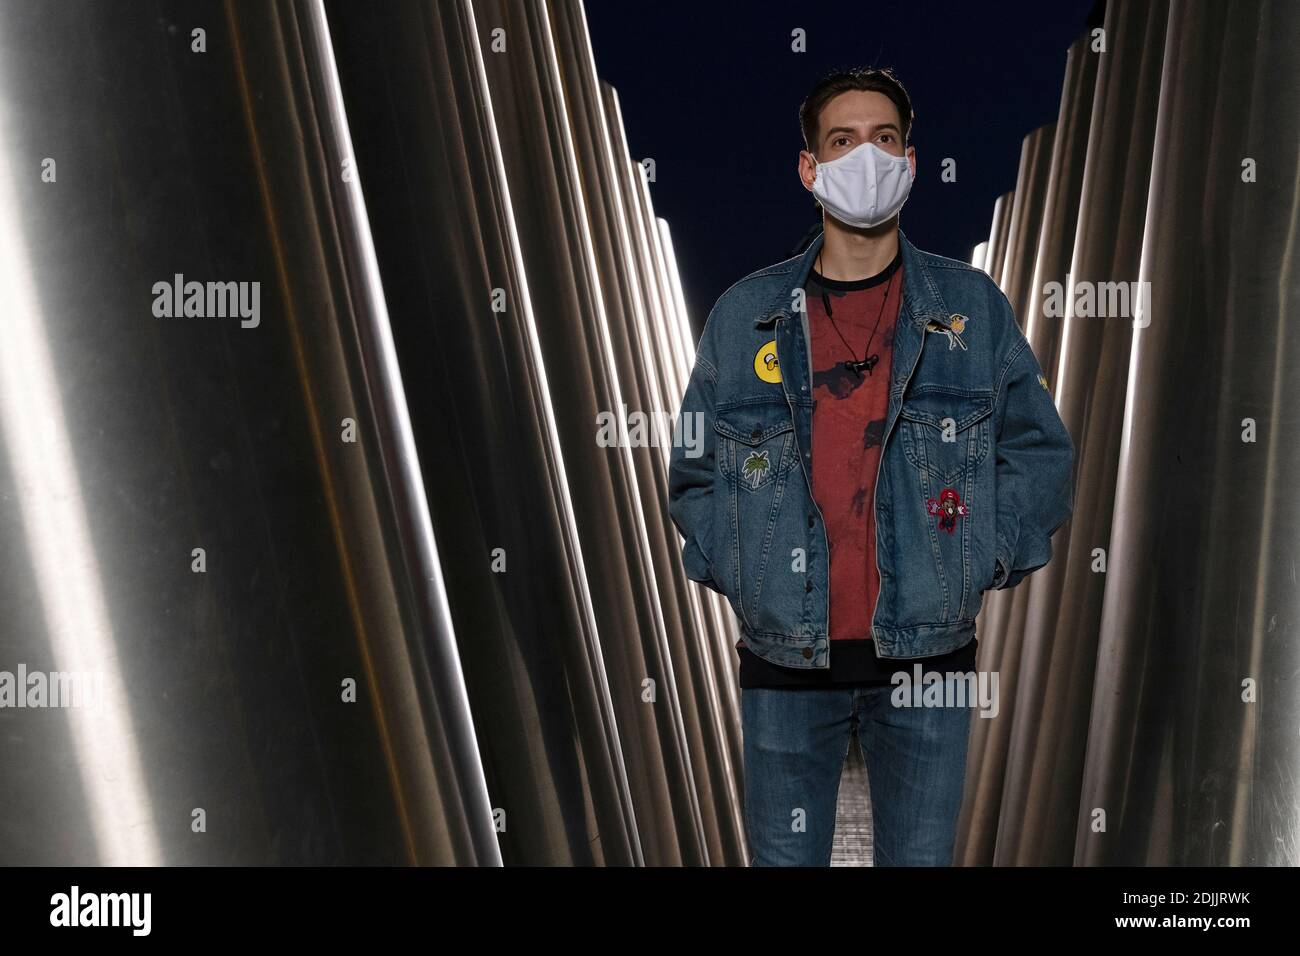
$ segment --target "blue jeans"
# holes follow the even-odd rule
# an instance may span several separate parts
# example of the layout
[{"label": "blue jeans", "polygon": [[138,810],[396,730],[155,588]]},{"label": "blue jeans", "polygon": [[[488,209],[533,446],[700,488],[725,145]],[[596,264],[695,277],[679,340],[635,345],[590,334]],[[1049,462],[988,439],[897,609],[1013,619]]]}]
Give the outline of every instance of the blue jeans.
[{"label": "blue jeans", "polygon": [[853,688],[750,688],[741,690],[746,828],[753,866],[826,866],[830,864],[841,773],[854,729],[861,743],[869,780],[875,866],[951,866],[957,818],[961,804],[971,713],[971,706],[901,707],[891,704],[892,685]]}]

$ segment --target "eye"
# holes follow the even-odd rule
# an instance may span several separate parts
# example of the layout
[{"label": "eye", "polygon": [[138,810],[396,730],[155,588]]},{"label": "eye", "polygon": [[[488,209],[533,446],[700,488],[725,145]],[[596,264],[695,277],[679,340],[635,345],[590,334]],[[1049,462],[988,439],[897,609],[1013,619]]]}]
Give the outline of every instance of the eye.
[{"label": "eye", "polygon": [[887,133],[882,133],[879,138],[883,142],[893,142],[894,138],[893,134]]},{"label": "eye", "polygon": [[836,137],[833,141],[833,145],[847,145],[849,141],[848,137],[844,135]]}]

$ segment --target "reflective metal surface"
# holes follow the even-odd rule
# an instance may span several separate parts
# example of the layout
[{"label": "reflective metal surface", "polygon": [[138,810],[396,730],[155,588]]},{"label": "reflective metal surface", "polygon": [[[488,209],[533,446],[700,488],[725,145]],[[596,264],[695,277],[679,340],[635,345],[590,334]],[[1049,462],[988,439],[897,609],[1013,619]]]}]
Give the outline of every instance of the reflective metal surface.
[{"label": "reflective metal surface", "polygon": [[[1038,187],[1042,184],[1042,220],[1037,230],[1037,244],[1032,244],[1034,230],[1021,221],[1013,249],[1008,241],[1008,256],[1014,254],[1018,261],[995,262],[989,274],[1002,277],[1002,288],[1015,308],[1020,290],[1006,283],[1032,275],[1018,314],[1030,345],[1044,370],[1053,368],[1063,318],[1044,314],[1045,284],[1053,279],[1062,280],[1072,249],[1090,120],[1097,63],[1085,36],[1070,45],[1060,111],[1051,142],[1051,156],[1045,176],[1038,167],[1047,137],[1023,147],[1018,181],[1027,185],[1022,210],[1039,208]],[[954,859],[969,863],[989,863],[997,837],[1011,733],[1019,700],[1017,688],[1022,676],[1023,633],[1028,592],[1035,575],[1031,575],[1024,583],[1010,590],[987,592],[977,622],[980,668],[999,672],[999,715],[972,721],[966,788]]]},{"label": "reflective metal surface", "polygon": [[[565,462],[551,376],[541,353],[537,314],[538,293],[563,294],[556,285],[536,287],[523,257],[519,213],[503,154],[494,98],[506,92],[490,85],[473,10],[465,3],[339,4],[329,6],[349,111],[355,118],[358,166],[385,168],[387,175],[366,180],[383,278],[392,309],[399,352],[407,368],[417,445],[441,464],[430,476],[433,523],[439,535],[460,544],[460,559],[446,569],[459,642],[494,808],[503,814],[502,852],[506,862],[633,863],[642,859],[637,827],[604,660],[588,558],[582,550],[570,481],[581,472]],[[388,166],[388,157],[401,155],[401,166]],[[513,40],[526,47],[522,31]]]},{"label": "reflective metal surface", "polygon": [[[1076,446],[1076,513],[1053,539],[1054,560],[1019,589],[1027,592],[1021,668],[1017,684],[1016,718],[1010,740],[1001,815],[1019,823],[1000,829],[995,863],[1022,865],[1063,865],[1071,863],[1077,815],[1060,810],[1078,800],[1097,653],[1100,607],[1107,575],[1096,570],[1099,549],[1108,550],[1115,478],[1132,331],[1131,315],[1121,315],[1075,314],[1076,297],[1067,299],[1055,388],[1059,410]],[[1105,25],[1108,49],[1099,66],[1070,273],[1075,282],[1100,289],[1137,280],[1148,189],[1168,4],[1112,4]]]},{"label": "reflective metal surface", "polygon": [[[93,706],[0,710],[5,798],[0,863],[495,863],[499,855],[426,506],[360,190],[340,173],[351,146],[318,4],[195,4],[8,3],[0,20],[0,206],[0,291],[5,301],[0,359],[0,602],[5,608],[0,669],[97,675],[105,686]],[[187,281],[245,283],[238,313],[210,294],[189,314],[164,316],[176,275]],[[207,53],[191,53],[193,22],[205,23]]]},{"label": "reflective metal surface", "polygon": [[[671,663],[711,863],[745,861],[741,796],[741,750],[735,658],[736,623],[725,598],[686,579],[680,560],[680,539],[666,512],[668,441],[657,446],[631,449],[640,475],[644,512],[656,520],[649,526],[655,542],[656,575],[667,610],[675,602],[679,624],[668,617]],[[629,293],[620,319],[611,325],[624,382],[634,383],[639,407],[666,422],[676,414],[694,359],[694,340],[687,317],[667,223],[653,216],[648,183],[641,167],[629,157],[617,95],[607,83],[574,82],[569,88],[581,91],[592,129],[600,131],[606,163],[602,172],[611,231],[607,247],[622,252],[618,259],[603,255],[600,260],[608,288],[625,288]],[[561,3],[555,8],[567,10],[577,46],[591,50],[578,6]],[[577,66],[590,61],[576,55],[563,61]],[[622,269],[619,259],[636,267]],[[598,182],[594,174],[583,182]]]},{"label": "reflective metal surface", "polygon": [[1133,334],[1095,684],[1074,859],[1081,864],[1300,864],[1300,701],[1293,684],[1300,662],[1296,568],[1300,515],[1290,499],[1300,477],[1295,400],[1300,352],[1292,315],[1300,298],[1300,178],[1300,66],[1292,42],[1300,32],[1300,6],[1286,2],[1173,4],[1166,41],[1140,275],[1151,287],[1150,319]]},{"label": "reflective metal surface", "polygon": [[[7,609],[0,670],[87,671],[107,677],[96,709],[1,709],[0,761],[8,768],[0,863],[733,863],[743,861],[731,620],[713,594],[686,580],[665,506],[667,445],[629,440],[628,414],[675,409],[694,355],[669,233],[626,149],[612,91],[598,82],[580,3],[402,2],[371,5],[301,2],[170,3],[109,11],[97,3],[7,4],[3,23],[0,289],[5,293],[0,584]],[[156,315],[154,284],[197,281],[259,283],[257,317]],[[620,417],[611,443],[600,440],[600,412]],[[511,57],[494,56],[495,29],[506,30]],[[57,181],[41,182],[43,157],[57,161]]]},{"label": "reflective metal surface", "polygon": [[1010,301],[1017,318],[1022,324],[1029,308],[1034,255],[1040,239],[1048,176],[1057,127],[1054,122],[1038,128],[1026,136],[1023,142],[1016,189],[1009,220],[1007,241],[1000,274],[996,278]]},{"label": "reflective metal surface", "polygon": [[[1056,126],[1053,122],[1037,129],[1024,138],[1004,253],[998,263],[980,262],[982,269],[997,278],[1022,328],[1031,300],[1031,280],[1040,234]],[[1007,723],[981,719],[972,722],[968,756],[978,756],[978,763],[969,764],[968,781],[955,858],[962,859],[962,839],[993,840],[997,807],[996,796],[1000,791],[1006,761]],[[977,634],[980,640],[979,663],[982,668],[993,670],[1000,655],[998,646],[1007,633],[1014,591],[987,592],[977,622]],[[987,844],[980,858],[987,859]]]},{"label": "reflective metal surface", "polygon": [[[551,391],[561,451],[566,461],[580,549],[591,557],[586,570],[642,853],[653,864],[707,863],[709,854],[694,759],[706,759],[689,681],[689,660],[699,657],[674,606],[665,615],[659,587],[672,596],[677,558],[657,503],[664,500],[651,469],[664,458],[659,448],[631,447],[634,438],[605,448],[596,439],[600,418],[656,410],[638,397],[632,364],[639,356],[657,355],[660,375],[676,386],[684,358],[672,346],[679,338],[659,333],[678,322],[655,222],[637,191],[640,225],[648,241],[640,251],[658,346],[630,353],[623,312],[610,310],[598,267],[591,206],[608,213],[605,196],[596,188],[585,190],[575,129],[584,129],[584,155],[588,173],[599,177],[609,140],[589,125],[600,121],[593,70],[582,88],[593,101],[577,104],[560,68],[556,50],[564,49],[569,63],[589,49],[566,20],[565,46],[558,46],[543,2],[476,2],[475,18],[505,32],[511,55],[486,55],[485,70],[538,330],[538,343],[550,379],[565,386]],[[718,830],[717,808],[709,805],[708,830]],[[601,243],[608,248],[609,223],[602,218]],[[648,501],[655,524],[651,530],[645,514]],[[638,482],[648,482],[644,499]],[[635,457],[646,463],[639,474]]]},{"label": "reflective metal surface", "polygon": [[981,265],[991,276],[996,275],[1000,276],[1004,268],[1008,249],[1008,241],[1012,210],[1015,196],[1012,191],[998,197],[995,202],[990,234],[984,249]]},{"label": "reflective metal surface", "polygon": [[[1015,219],[1000,280],[1046,373],[1077,448],[1074,518],[1054,537],[1054,561],[1013,590],[988,594],[980,622],[980,667],[999,670],[1002,708],[997,719],[974,722],[958,859],[970,864],[1295,864],[1300,861],[1300,750],[1294,735],[1300,702],[1286,685],[1295,668],[1294,510],[1284,503],[1298,467],[1289,439],[1296,344],[1283,319],[1300,294],[1296,270],[1300,64],[1281,38],[1296,34],[1298,8],[1278,3],[1108,3],[1104,55],[1089,57],[1085,38],[1071,48],[1060,119],[1045,180],[1027,139],[1016,195],[1043,211]],[[1064,312],[1047,307],[1052,282],[1064,287]],[[1277,173],[1246,183],[1244,166]]]}]

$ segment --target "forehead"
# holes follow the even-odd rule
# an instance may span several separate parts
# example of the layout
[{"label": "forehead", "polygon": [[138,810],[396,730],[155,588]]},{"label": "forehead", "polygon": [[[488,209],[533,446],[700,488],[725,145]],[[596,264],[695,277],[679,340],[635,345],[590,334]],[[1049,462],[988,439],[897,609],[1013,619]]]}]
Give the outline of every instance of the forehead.
[{"label": "forehead", "polygon": [[899,111],[891,99],[884,94],[876,91],[849,90],[838,94],[827,102],[822,109],[818,127],[823,133],[832,127],[867,127],[890,123],[900,126],[901,122]]}]

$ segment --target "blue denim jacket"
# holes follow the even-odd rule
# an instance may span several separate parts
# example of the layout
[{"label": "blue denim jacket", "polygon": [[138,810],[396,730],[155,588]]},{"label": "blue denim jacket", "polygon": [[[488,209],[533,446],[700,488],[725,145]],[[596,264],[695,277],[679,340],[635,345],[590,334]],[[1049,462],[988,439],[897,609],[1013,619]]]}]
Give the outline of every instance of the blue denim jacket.
[{"label": "blue denim jacket", "polygon": [[[1016,322],[1009,301],[986,273],[965,263],[917,250],[899,231],[905,285],[895,337],[888,409],[874,501],[880,586],[871,632],[878,657],[908,659],[954,651],[972,639],[983,591],[1011,587],[1052,558],[1050,537],[1072,512],[1074,450],[1035,357]],[[824,237],[819,235],[803,254],[749,275],[723,292],[707,319],[677,421],[669,474],[670,515],[684,539],[682,555],[687,576],[725,595],[739,620],[744,641],[754,653],[780,666],[828,668],[828,546],[822,515],[811,494],[813,406],[808,324],[802,289]]]}]

